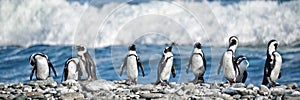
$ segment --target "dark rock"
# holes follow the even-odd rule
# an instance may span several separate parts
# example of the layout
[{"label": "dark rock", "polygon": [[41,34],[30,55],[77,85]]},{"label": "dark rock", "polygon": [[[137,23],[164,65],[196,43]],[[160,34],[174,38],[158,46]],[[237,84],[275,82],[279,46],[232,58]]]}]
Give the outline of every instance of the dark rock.
[{"label": "dark rock", "polygon": [[155,99],[164,97],[163,96],[163,94],[157,93],[147,93],[145,94],[139,94],[142,98],[151,99]]},{"label": "dark rock", "polygon": [[287,84],[287,88],[294,89],[296,89],[298,87],[297,83],[289,83],[291,84]]},{"label": "dark rock", "polygon": [[244,99],[248,99],[249,100],[250,99],[251,100],[255,98],[255,96],[251,95],[245,95],[240,98]]}]

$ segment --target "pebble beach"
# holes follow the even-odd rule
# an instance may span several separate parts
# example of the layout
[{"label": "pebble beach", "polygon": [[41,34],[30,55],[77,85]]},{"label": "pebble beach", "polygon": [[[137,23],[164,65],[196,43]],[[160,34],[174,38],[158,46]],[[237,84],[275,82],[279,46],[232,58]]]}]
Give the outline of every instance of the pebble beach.
[{"label": "pebble beach", "polygon": [[284,85],[269,88],[263,85],[259,86],[255,86],[252,84],[248,84],[238,83],[230,84],[221,82],[219,83],[201,83],[195,84],[190,82],[186,83],[182,83],[178,84],[174,82],[172,82],[167,86],[148,84],[127,85],[126,80],[110,81],[103,80],[87,81],[67,81],[60,83],[55,82],[51,77],[46,80],[40,80],[21,83],[15,84],[6,84],[0,83],[0,99],[14,99],[19,100],[30,99],[51,99],[49,100],[61,99],[65,100],[72,99],[77,99],[81,100],[88,99],[140,99],[164,99],[187,100],[211,100],[209,99],[224,100],[240,99],[249,100],[260,100],[277,99],[275,100],[285,99],[283,100],[290,99],[295,100],[300,99],[300,90],[296,83],[292,83]]}]

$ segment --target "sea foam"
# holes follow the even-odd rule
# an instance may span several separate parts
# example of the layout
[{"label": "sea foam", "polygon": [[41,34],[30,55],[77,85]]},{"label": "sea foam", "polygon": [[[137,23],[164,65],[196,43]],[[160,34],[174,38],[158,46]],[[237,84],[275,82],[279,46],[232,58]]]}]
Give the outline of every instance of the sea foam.
[{"label": "sea foam", "polygon": [[127,45],[134,42],[144,44],[164,44],[174,41],[178,44],[185,45],[190,45],[197,41],[201,41],[203,45],[216,46],[225,46],[230,36],[235,35],[239,37],[240,45],[247,46],[265,46],[270,39],[277,39],[281,45],[299,45],[300,25],[300,19],[298,18],[300,14],[300,1],[285,2],[280,4],[272,1],[243,1],[236,3],[224,5],[220,2],[209,2],[205,1],[201,2],[192,2],[188,1],[184,2],[176,1],[152,1],[134,4],[123,2],[104,2],[95,1],[81,3],[77,2],[59,1],[50,1],[38,0],[34,2],[30,2],[21,0],[8,1],[4,0],[0,2],[0,15],[0,45],[5,46],[16,45],[25,47],[38,44],[61,45],[83,44],[92,47],[102,47],[112,45]]}]

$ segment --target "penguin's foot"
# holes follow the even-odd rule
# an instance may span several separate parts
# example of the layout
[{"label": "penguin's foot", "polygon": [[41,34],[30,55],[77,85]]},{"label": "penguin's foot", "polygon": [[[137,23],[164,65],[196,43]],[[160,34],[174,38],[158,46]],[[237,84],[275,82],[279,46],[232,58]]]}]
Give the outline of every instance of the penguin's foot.
[{"label": "penguin's foot", "polygon": [[192,82],[195,84],[202,83],[204,83],[204,80],[193,80]]}]

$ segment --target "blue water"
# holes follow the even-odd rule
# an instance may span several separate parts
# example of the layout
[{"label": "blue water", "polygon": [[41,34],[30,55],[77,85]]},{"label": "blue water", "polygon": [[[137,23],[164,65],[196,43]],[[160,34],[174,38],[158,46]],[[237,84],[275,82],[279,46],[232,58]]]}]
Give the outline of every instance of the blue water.
[{"label": "blue water", "polygon": [[[76,56],[77,52],[74,47],[70,46],[58,46],[40,45],[37,45],[26,48],[15,46],[10,46],[0,47],[0,82],[7,83],[12,83],[25,82],[29,81],[29,76],[32,68],[30,64],[28,59],[31,54],[39,52],[43,52],[48,55],[49,59],[53,64],[58,74],[58,77],[55,77],[55,81],[60,82],[62,75],[64,64],[67,59],[72,56]],[[113,80],[127,79],[126,70],[122,77],[119,76],[119,72],[120,66],[123,62],[123,60],[127,53],[127,46],[108,46],[110,47],[96,48],[89,48],[89,52],[93,57],[97,67],[97,75],[99,79],[103,79],[112,81]],[[145,70],[145,77],[142,77],[141,72],[139,75],[138,83],[145,84],[152,83],[156,81],[157,67],[158,62],[160,59],[162,52],[165,47],[164,45],[141,45],[137,44],[137,52],[141,60]],[[246,83],[247,84],[251,83],[257,86],[261,84],[262,79],[263,75],[263,71],[266,55],[266,48],[262,47],[239,47],[237,50],[237,55],[246,55],[250,63],[250,65],[247,70],[248,72],[248,77]],[[281,53],[283,60],[282,71],[282,75],[281,79],[276,80],[281,84],[285,84],[293,82],[300,83],[300,59],[298,58],[300,55],[300,47],[279,47],[279,52]],[[179,83],[191,81],[194,77],[192,73],[193,72],[185,73],[185,67],[187,63],[193,48],[192,46],[175,46],[173,52],[175,59],[175,64],[177,75],[175,78],[170,78],[170,81]],[[226,81],[222,73],[219,75],[216,74],[218,64],[220,60],[221,54],[227,49],[220,47],[214,47],[204,46],[203,49],[205,56],[207,60],[207,69],[204,77],[205,77],[206,82],[210,83],[217,82]],[[54,76],[52,72],[51,76]]]}]

